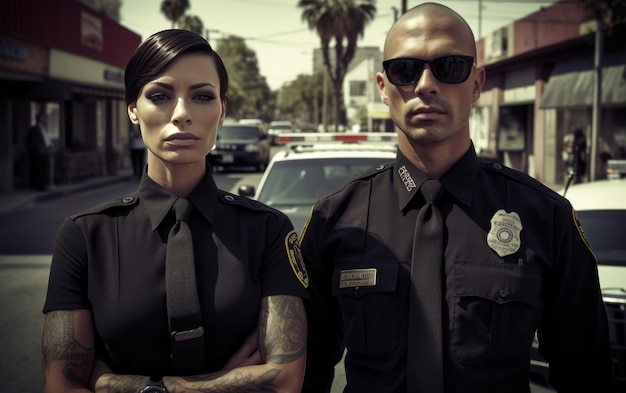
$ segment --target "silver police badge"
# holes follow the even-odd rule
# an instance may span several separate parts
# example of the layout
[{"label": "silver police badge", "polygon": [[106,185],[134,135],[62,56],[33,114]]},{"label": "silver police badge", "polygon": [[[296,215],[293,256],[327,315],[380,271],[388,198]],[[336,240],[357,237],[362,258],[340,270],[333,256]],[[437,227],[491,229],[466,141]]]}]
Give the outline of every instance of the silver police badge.
[{"label": "silver police badge", "polygon": [[516,212],[507,213],[504,209],[499,209],[491,219],[491,227],[487,237],[487,244],[501,257],[507,256],[512,254],[519,250],[521,244],[520,233],[523,228],[521,220],[519,216]]}]

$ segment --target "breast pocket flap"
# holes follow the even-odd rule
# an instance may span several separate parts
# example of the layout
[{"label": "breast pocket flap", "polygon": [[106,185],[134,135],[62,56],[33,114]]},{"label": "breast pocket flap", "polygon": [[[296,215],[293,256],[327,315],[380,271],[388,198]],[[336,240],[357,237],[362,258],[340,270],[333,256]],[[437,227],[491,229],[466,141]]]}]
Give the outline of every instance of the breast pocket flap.
[{"label": "breast pocket flap", "polygon": [[541,275],[537,269],[529,267],[500,262],[470,261],[462,261],[456,263],[454,267],[454,289],[456,297],[479,297],[486,298],[501,304],[509,302],[522,302],[533,306],[539,304],[541,289]]}]

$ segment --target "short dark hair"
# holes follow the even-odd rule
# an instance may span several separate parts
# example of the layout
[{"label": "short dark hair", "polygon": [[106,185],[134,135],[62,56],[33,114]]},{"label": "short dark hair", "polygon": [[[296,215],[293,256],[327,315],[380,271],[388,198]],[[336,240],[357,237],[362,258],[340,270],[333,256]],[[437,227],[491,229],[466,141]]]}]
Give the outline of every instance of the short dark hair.
[{"label": "short dark hair", "polygon": [[228,80],[227,71],[220,57],[212,48],[205,38],[188,30],[176,29],[170,29],[158,32],[147,38],[135,51],[128,62],[125,72],[125,98],[127,106],[137,100],[142,88],[149,82],[153,80],[179,56],[183,54],[194,53],[205,53],[213,58],[215,62],[220,82],[220,99],[227,102]]}]

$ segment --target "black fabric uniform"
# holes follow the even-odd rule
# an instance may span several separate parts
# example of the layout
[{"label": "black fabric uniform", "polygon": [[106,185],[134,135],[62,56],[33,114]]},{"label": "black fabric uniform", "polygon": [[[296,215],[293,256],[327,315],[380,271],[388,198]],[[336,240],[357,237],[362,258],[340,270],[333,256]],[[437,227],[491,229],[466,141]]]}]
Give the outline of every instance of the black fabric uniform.
[{"label": "black fabric uniform", "polygon": [[[479,162],[473,147],[440,179],[446,191],[440,206],[445,223],[444,334],[444,369],[445,391],[449,393],[529,392],[529,355],[535,331],[539,328],[542,354],[551,362],[551,381],[559,392],[607,392],[611,383],[610,350],[606,315],[598,282],[597,263],[580,231],[570,204],[562,197],[528,176],[495,163]],[[317,203],[301,238],[301,250],[311,278],[311,301],[305,301],[309,323],[308,358],[304,392],[327,392],[331,384],[332,367],[342,356],[344,342],[347,349],[345,365],[348,384],[344,392],[406,392],[406,362],[411,253],[416,216],[424,202],[418,189],[427,178],[399,152],[395,161],[363,173]],[[517,213],[522,226],[517,250],[513,238],[503,238],[493,246],[506,250],[502,258],[487,244],[492,218],[500,225],[504,221],[494,217],[501,208],[507,213]],[[375,285],[356,285],[341,278],[341,272],[375,268]]]},{"label": "black fabric uniform", "polygon": [[[66,219],[59,231],[53,257],[47,298],[44,311],[76,309],[89,309],[93,311],[97,336],[97,356],[107,362],[116,373],[154,376],[171,375],[170,346],[165,291],[165,257],[168,233],[175,220],[171,208],[176,198],[144,174],[138,193],[125,198],[106,202],[93,209]],[[252,200],[218,190],[208,167],[206,176],[188,197],[194,206],[189,221],[193,236],[198,288],[205,329],[206,356],[209,364],[206,372],[219,370],[243,342],[258,322],[261,298],[272,295],[307,296],[308,277],[298,278],[295,273],[304,274],[300,260],[289,256],[297,242],[297,235],[287,217],[278,211]]]}]

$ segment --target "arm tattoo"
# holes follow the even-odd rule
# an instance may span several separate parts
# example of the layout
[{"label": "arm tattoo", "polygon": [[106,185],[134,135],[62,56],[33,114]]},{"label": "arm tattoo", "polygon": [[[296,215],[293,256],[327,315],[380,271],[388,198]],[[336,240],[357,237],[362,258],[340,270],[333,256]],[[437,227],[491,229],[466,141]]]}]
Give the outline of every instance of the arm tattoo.
[{"label": "arm tattoo", "polygon": [[[275,383],[282,371],[277,365],[290,363],[304,356],[306,351],[306,315],[300,298],[288,296],[270,296],[262,300],[259,323],[259,347],[263,361],[271,367],[261,375],[255,375],[244,369],[235,369],[215,379],[208,381],[195,379],[192,377],[174,378],[167,385],[168,390],[173,393],[208,392],[214,393],[239,392],[276,392],[271,384]],[[184,386],[184,381],[196,383],[194,390]]]},{"label": "arm tattoo", "polygon": [[94,359],[94,347],[89,348],[84,346],[76,339],[74,327],[74,315],[73,311],[56,311],[48,314],[45,323],[42,350],[42,359],[44,367],[48,370],[53,361],[64,361],[63,374],[70,381],[81,384],[87,384],[92,363]]},{"label": "arm tattoo", "polygon": [[262,323],[260,327],[260,335],[262,354],[264,360],[280,364],[289,363],[304,355],[306,347],[307,326],[304,308],[299,298],[288,296],[270,296],[262,302],[262,312],[268,315],[261,320],[268,323]]}]

